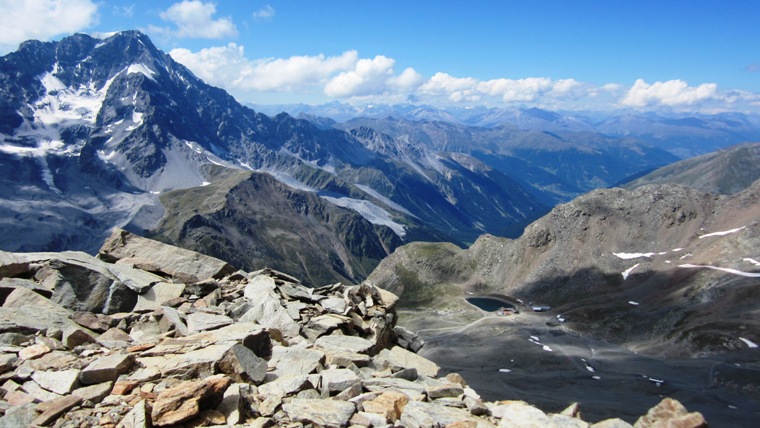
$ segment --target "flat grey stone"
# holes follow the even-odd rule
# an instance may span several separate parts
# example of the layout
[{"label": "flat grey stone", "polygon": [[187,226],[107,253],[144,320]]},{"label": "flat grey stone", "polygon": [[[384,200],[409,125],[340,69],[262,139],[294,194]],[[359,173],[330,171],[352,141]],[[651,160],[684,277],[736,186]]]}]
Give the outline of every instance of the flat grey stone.
[{"label": "flat grey stone", "polygon": [[49,391],[43,388],[36,383],[32,380],[28,380],[21,385],[24,391],[36,399],[40,401],[46,401],[55,399],[61,397],[61,395]]},{"label": "flat grey stone", "polygon": [[119,349],[128,347],[132,341],[132,338],[127,333],[120,329],[116,328],[112,328],[97,337],[96,341],[100,344],[107,348],[112,349]]},{"label": "flat grey stone", "polygon": [[175,377],[183,379],[201,379],[212,375],[216,373],[218,364],[224,357],[228,350],[234,346],[234,343],[228,342],[221,342],[223,343],[208,346],[189,352],[171,357],[163,363],[160,367],[163,376],[168,377]]},{"label": "flat grey stone", "polygon": [[340,392],[352,387],[361,386],[361,381],[357,375],[352,371],[348,369],[327,369],[320,372],[321,382],[323,390],[325,390],[329,393]]},{"label": "flat grey stone", "polygon": [[234,321],[225,315],[221,315],[202,312],[197,312],[188,315],[186,320],[189,333],[193,333],[208,330],[212,330],[232,324]]},{"label": "flat grey stone", "polygon": [[500,418],[500,427],[509,427],[513,426],[518,427],[539,426],[550,426],[550,421],[548,416],[542,411],[526,403],[518,401],[514,401],[510,403],[491,407],[491,411],[494,417]]},{"label": "flat grey stone", "polygon": [[278,330],[287,338],[292,338],[298,336],[300,332],[300,327],[290,316],[287,311],[280,302],[278,298],[266,293],[251,300],[251,307],[239,320],[245,322],[255,322],[265,327]]},{"label": "flat grey stone", "polygon": [[151,317],[150,320],[134,323],[129,331],[129,335],[134,343],[148,343],[157,341],[163,336],[158,322]]},{"label": "flat grey stone", "polygon": [[[474,423],[476,427],[493,427],[493,425],[485,421],[473,417],[468,411],[461,409],[437,405],[433,403],[414,401],[410,401],[404,408],[400,420],[402,426],[415,427],[432,427],[445,426],[459,422],[470,423]],[[539,424],[534,426],[549,426]]]},{"label": "flat grey stone", "polygon": [[87,385],[95,384],[117,380],[118,376],[130,369],[134,363],[134,357],[129,354],[113,354],[108,356],[102,357],[94,361],[82,370],[79,376],[79,380],[82,384]]},{"label": "flat grey stone", "polygon": [[395,378],[373,378],[371,379],[366,379],[362,381],[363,386],[368,390],[374,392],[382,392],[388,389],[403,391],[404,390],[413,391],[417,393],[424,393],[426,388],[421,384],[403,379]]},{"label": "flat grey stone", "polygon": [[114,383],[112,381],[101,383],[83,387],[73,390],[72,394],[82,398],[83,401],[89,401],[93,403],[99,403],[104,398],[109,395],[113,388]]},{"label": "flat grey stone", "polygon": [[320,301],[319,303],[327,312],[339,314],[344,314],[346,310],[347,306],[345,299],[341,297],[330,297]]},{"label": "flat grey stone", "polygon": [[280,398],[291,395],[303,390],[308,389],[313,387],[307,375],[289,375],[280,377],[270,382],[265,383],[258,387],[259,394],[266,397],[271,397]]},{"label": "flat grey stone", "polygon": [[185,285],[181,283],[172,283],[161,281],[162,282],[157,282],[149,288],[146,288],[143,294],[138,295],[137,302],[132,312],[146,312],[158,309],[164,302],[181,296],[185,288]]},{"label": "flat grey stone", "polygon": [[244,297],[254,302],[259,301],[262,297],[267,296],[272,294],[276,288],[275,279],[267,275],[262,274],[256,276],[249,280],[244,290]]},{"label": "flat grey stone", "polygon": [[47,390],[60,395],[64,395],[69,393],[79,386],[79,375],[81,371],[77,369],[68,369],[70,370],[52,371],[35,371],[32,376],[32,378],[38,385]]},{"label": "flat grey stone", "polygon": [[25,288],[34,291],[44,297],[49,299],[52,295],[52,290],[49,289],[32,280],[20,278],[0,278],[0,289],[3,289],[3,295],[9,294],[13,289],[20,288]]},{"label": "flat grey stone", "polygon": [[322,336],[315,341],[315,346],[328,350],[333,349],[337,349],[349,352],[358,353],[367,353],[374,345],[374,343],[366,339],[356,336],[331,335],[329,336]]},{"label": "flat grey stone", "polygon": [[112,264],[108,266],[111,273],[126,286],[139,294],[143,294],[156,284],[165,280],[165,279],[159,276],[141,269],[134,268],[134,266],[126,264]]},{"label": "flat grey stone", "polygon": [[307,375],[313,373],[320,368],[325,360],[325,354],[319,350],[299,347],[290,347],[274,346],[272,356],[268,364],[274,375],[278,377],[293,375]]},{"label": "flat grey stone", "polygon": [[36,403],[28,403],[18,406],[12,407],[6,411],[3,417],[0,417],[0,428],[15,428],[32,426],[34,420],[38,414],[35,409],[37,405]]},{"label": "flat grey stone", "polygon": [[128,428],[149,428],[153,425],[150,422],[150,418],[145,399],[141,400],[130,410],[120,422],[119,427]]},{"label": "flat grey stone", "polygon": [[349,402],[332,400],[300,399],[297,398],[283,404],[283,411],[294,421],[310,423],[328,427],[342,427],[347,426],[349,421],[356,410],[354,404]]},{"label": "flat grey stone", "polygon": [[235,273],[235,269],[225,262],[218,259],[138,236],[118,228],[114,228],[111,235],[106,239],[98,254],[105,260],[119,263],[132,265],[138,268],[150,271],[159,271],[172,276],[184,282],[198,282],[213,278],[220,278],[227,274]]},{"label": "flat grey stone", "polygon": [[391,366],[398,369],[411,368],[415,368],[419,374],[434,378],[438,375],[440,368],[437,364],[419,355],[395,345],[386,356],[387,361]]}]

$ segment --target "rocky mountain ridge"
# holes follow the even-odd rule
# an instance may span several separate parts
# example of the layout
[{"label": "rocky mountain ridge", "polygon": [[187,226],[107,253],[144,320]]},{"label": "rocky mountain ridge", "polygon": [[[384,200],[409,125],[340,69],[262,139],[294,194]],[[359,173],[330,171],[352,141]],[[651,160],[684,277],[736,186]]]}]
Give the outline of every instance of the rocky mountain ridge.
[{"label": "rocky mountain ridge", "polygon": [[575,130],[526,129],[511,125],[486,128],[467,126],[441,121],[413,120],[394,118],[357,118],[332,126],[353,132],[357,129],[372,129],[390,137],[398,146],[405,147],[412,145],[434,152],[451,152],[476,158],[483,164],[512,178],[528,184],[528,188],[541,200],[552,206],[559,202],[565,202],[583,193],[598,188],[611,186],[630,177],[676,161],[677,157],[654,144],[626,136],[612,137],[598,132]]},{"label": "rocky mountain ridge", "polygon": [[696,157],[680,161],[657,170],[651,173],[625,184],[626,188],[634,188],[646,184],[670,183],[681,184],[706,192],[727,195],[735,194],[745,189],[760,178],[760,169],[756,167],[760,162],[760,143],[748,143],[737,145]]},{"label": "rocky mountain ridge", "polygon": [[[577,403],[558,414],[548,414],[522,401],[484,402],[456,372],[443,375],[436,364],[413,353],[423,345],[413,333],[395,326],[396,295],[368,284],[352,285],[336,284],[315,289],[305,288],[295,277],[267,269],[251,273],[237,270],[220,260],[146,239],[116,229],[102,247],[98,259],[83,253],[0,253],[0,319],[0,375],[3,379],[0,402],[0,426],[76,426],[80,427],[221,426],[430,427],[439,426],[518,427],[631,427],[619,418],[592,424],[582,421]],[[635,422],[635,427],[653,427],[668,424],[691,427],[707,426],[700,413],[690,413],[675,400],[666,399]]]},{"label": "rocky mountain ridge", "polygon": [[[75,249],[95,252],[110,228],[117,226],[136,231],[151,231],[163,216],[163,227],[178,215],[167,209],[159,195],[168,192],[185,201],[199,191],[181,192],[209,185],[218,174],[209,172],[217,167],[266,173],[293,189],[292,205],[308,201],[316,211],[327,203],[332,211],[350,210],[359,216],[341,215],[352,220],[349,229],[372,231],[389,227],[377,235],[396,234],[396,239],[381,238],[390,252],[394,240],[407,241],[417,239],[471,242],[484,231],[500,234],[544,212],[546,208],[533,194],[524,190],[521,184],[465,155],[451,156],[430,152],[424,158],[408,159],[375,149],[369,141],[340,130],[323,128],[283,113],[270,117],[244,107],[223,90],[209,86],[157,48],[139,31],[126,31],[101,39],[82,34],[47,43],[32,41],[22,44],[18,51],[0,58],[0,133],[1,225],[0,248],[15,251],[30,251]],[[312,262],[298,268],[303,277],[357,280],[378,260],[373,246],[345,248],[323,245],[317,248],[333,262],[315,267]],[[254,251],[244,256],[261,266],[280,262],[281,258],[257,259]],[[173,224],[168,229],[190,228],[189,224]],[[245,242],[246,249],[262,244],[258,241]],[[306,272],[306,268],[323,270],[316,276]],[[264,242],[264,246],[278,246],[277,240]],[[342,237],[332,235],[328,241],[343,241]],[[319,197],[300,196],[305,192]]]},{"label": "rocky mountain ridge", "polygon": [[[166,213],[153,230],[144,232],[149,236],[226,260],[242,269],[254,270],[259,266],[275,265],[301,276],[307,284],[318,285],[341,281],[361,282],[377,264],[403,242],[391,227],[369,223],[357,212],[341,208],[314,193],[299,191],[284,184],[268,174],[217,168],[214,182],[206,186],[169,192],[160,196]],[[408,233],[414,233],[414,226],[410,224]]]},{"label": "rocky mountain ridge", "polygon": [[756,297],[758,247],[760,236],[760,198],[760,180],[734,196],[718,196],[678,185],[648,185],[629,190],[614,188],[594,191],[554,208],[551,212],[526,228],[524,235],[515,240],[486,235],[466,250],[434,243],[413,243],[399,248],[370,275],[369,280],[404,297],[408,291],[423,301],[431,298],[442,284],[453,284],[466,293],[501,293],[514,298],[550,305],[568,319],[571,327],[644,353],[688,356],[731,351],[748,347],[745,341],[760,342],[760,326],[753,317],[755,306],[747,303]]}]

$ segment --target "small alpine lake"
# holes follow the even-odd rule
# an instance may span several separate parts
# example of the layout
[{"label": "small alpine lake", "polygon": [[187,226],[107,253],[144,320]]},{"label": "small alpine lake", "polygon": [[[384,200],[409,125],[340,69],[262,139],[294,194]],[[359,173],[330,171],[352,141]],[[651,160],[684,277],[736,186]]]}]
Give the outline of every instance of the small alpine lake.
[{"label": "small alpine lake", "polygon": [[516,304],[510,301],[505,297],[497,296],[471,296],[464,299],[469,303],[484,311],[491,312],[495,312],[502,308],[507,308],[516,309]]}]

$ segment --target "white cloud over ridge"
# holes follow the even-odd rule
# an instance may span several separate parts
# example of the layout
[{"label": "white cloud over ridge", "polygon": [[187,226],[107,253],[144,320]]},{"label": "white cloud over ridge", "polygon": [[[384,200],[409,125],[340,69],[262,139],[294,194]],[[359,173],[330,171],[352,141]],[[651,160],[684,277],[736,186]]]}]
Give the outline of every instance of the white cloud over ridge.
[{"label": "white cloud over ridge", "polygon": [[358,97],[372,95],[379,95],[385,93],[388,80],[393,77],[393,68],[395,61],[384,56],[377,56],[373,59],[359,59],[351,70],[344,71],[331,79],[324,87],[324,91],[327,96],[335,98]]},{"label": "white cloud over ridge", "polygon": [[225,46],[209,48],[196,52],[192,52],[186,49],[175,49],[169,52],[173,58],[187,67],[208,83],[228,90],[233,93],[237,90],[242,91],[263,91],[306,92],[316,87],[323,87],[331,76],[354,67],[358,60],[357,51],[347,51],[339,56],[327,57],[323,55],[311,56],[295,56],[288,58],[269,58],[252,61],[245,58],[244,47],[232,42]]},{"label": "white cloud over ridge", "polygon": [[165,28],[151,28],[155,32],[179,38],[217,39],[237,36],[237,28],[229,17],[214,19],[216,12],[216,5],[211,2],[205,3],[199,0],[184,0],[171,6],[167,10],[160,13],[160,17],[164,20],[173,23],[176,27],[175,31]]},{"label": "white cloud over ridge", "polygon": [[80,31],[94,24],[97,19],[98,6],[90,0],[38,0],[34,1],[0,0],[0,49],[0,53],[16,49],[19,43],[30,39],[49,40],[55,36]]},{"label": "white cloud over ridge", "polygon": [[672,80],[650,84],[646,83],[643,79],[638,79],[628,91],[625,97],[621,102],[624,106],[643,107],[657,105],[674,106],[693,105],[710,100],[715,100],[721,98],[716,84],[712,83],[705,83],[695,87],[691,87],[685,82],[681,80]]},{"label": "white cloud over ridge", "polygon": [[585,110],[611,110],[624,108],[705,111],[713,112],[760,107],[760,94],[743,91],[721,91],[714,82],[692,86],[681,80],[660,81],[649,83],[640,78],[629,87],[615,82],[598,85],[581,82],[571,78],[530,77],[518,79],[499,78],[483,81],[472,77],[459,77],[440,72],[426,78],[410,67],[398,74],[395,59],[380,55],[370,58],[360,58],[358,52],[351,50],[336,56],[315,55],[284,58],[267,58],[251,60],[246,58],[243,46],[231,43],[226,46],[209,48],[194,52],[184,49],[175,49],[170,52],[171,56],[210,84],[224,88],[243,101],[257,102],[256,92],[302,94],[325,100],[335,99],[351,103],[398,103],[411,102],[435,105],[469,104],[506,105],[527,105],[550,109]]}]

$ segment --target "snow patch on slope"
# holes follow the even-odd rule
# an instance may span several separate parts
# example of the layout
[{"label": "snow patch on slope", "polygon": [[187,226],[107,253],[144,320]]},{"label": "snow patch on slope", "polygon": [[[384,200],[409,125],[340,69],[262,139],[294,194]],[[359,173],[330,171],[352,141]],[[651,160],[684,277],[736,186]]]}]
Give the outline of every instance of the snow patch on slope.
[{"label": "snow patch on slope", "polygon": [[154,74],[155,76],[155,72],[149,68],[144,64],[131,64],[127,70],[127,74],[133,74],[137,73],[145,75],[148,78],[153,81],[155,81]]},{"label": "snow patch on slope", "polygon": [[50,72],[40,78],[47,94],[30,106],[34,112],[34,122],[46,126],[55,125],[70,121],[77,122],[94,123],[95,119],[104,99],[108,85],[99,91],[95,89],[94,83],[87,86],[82,85],[78,88],[69,88]]},{"label": "snow patch on slope", "polygon": [[647,253],[612,253],[617,257],[623,259],[648,258],[650,258],[655,255],[663,255],[667,253],[665,252],[660,252],[658,253],[651,252]]},{"label": "snow patch on slope", "polygon": [[368,186],[364,185],[355,184],[355,186],[364,192],[373,197],[379,200],[386,205],[396,210],[404,213],[411,216],[416,217],[408,210],[402,206],[394,202]]},{"label": "snow patch on slope", "polygon": [[[399,237],[404,237],[406,233],[404,226],[394,221],[391,214],[386,210],[370,201],[334,195],[320,195],[318,190],[298,180],[286,172],[280,170],[260,169],[259,172],[265,172],[271,175],[280,182],[294,189],[312,193],[316,193],[322,198],[338,206],[356,211],[370,223],[387,226],[393,230]],[[386,202],[383,197],[369,187],[363,186],[357,186],[362,190],[371,195],[377,194],[384,203]],[[400,211],[407,212],[403,208],[395,204],[388,200],[389,206],[398,207]],[[364,188],[371,190],[368,192]]]},{"label": "snow patch on slope", "polygon": [[739,271],[739,270],[728,268],[706,265],[681,264],[677,267],[684,268],[704,268],[716,270],[725,272],[741,276],[755,278],[760,278],[760,273]]},{"label": "snow patch on slope", "polygon": [[722,236],[738,232],[746,228],[746,225],[741,227],[725,231],[714,232],[699,236],[699,239],[702,239],[708,237],[718,236]]},{"label": "snow patch on slope", "polygon": [[626,270],[622,272],[623,279],[626,280],[630,274],[634,269],[640,265],[639,263],[636,264]]},{"label": "snow patch on slope", "polygon": [[392,229],[398,236],[403,238],[406,233],[404,226],[394,221],[389,212],[369,201],[345,197],[319,196],[338,206],[354,210],[371,223],[386,226]]}]

